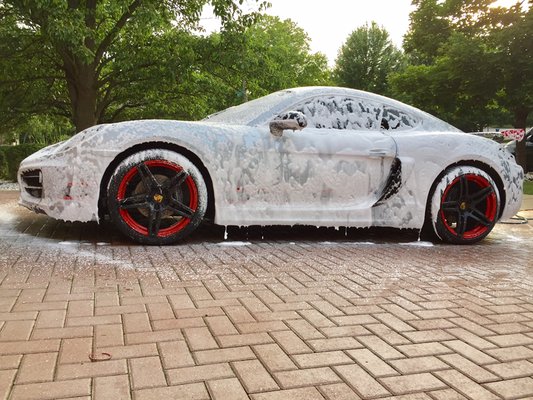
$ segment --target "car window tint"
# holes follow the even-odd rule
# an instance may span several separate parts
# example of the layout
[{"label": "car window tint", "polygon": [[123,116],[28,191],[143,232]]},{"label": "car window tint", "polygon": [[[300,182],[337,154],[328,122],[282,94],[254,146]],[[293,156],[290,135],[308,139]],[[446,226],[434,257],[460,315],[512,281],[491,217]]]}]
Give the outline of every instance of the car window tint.
[{"label": "car window tint", "polygon": [[324,129],[360,129],[375,130],[379,129],[382,115],[382,108],[379,104],[375,104],[362,99],[350,98],[342,96],[322,96],[307,101],[300,106],[296,106],[296,110],[301,112],[306,116],[309,126]]},{"label": "car window tint", "polygon": [[396,108],[386,105],[383,110],[383,114],[381,122],[381,129],[392,130],[408,130],[414,128],[418,124],[418,120],[416,118],[409,114]]}]

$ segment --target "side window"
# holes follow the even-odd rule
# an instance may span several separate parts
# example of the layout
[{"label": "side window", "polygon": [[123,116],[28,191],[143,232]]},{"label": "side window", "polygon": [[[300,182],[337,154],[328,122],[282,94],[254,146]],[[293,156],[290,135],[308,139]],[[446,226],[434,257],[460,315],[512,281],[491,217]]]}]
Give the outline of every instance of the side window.
[{"label": "side window", "polygon": [[380,128],[380,122],[382,118],[382,106],[370,102],[363,99],[351,98],[340,96],[321,96],[309,100],[301,105],[296,107],[296,110],[302,112],[307,118],[310,127],[326,129],[356,129],[376,130]]},{"label": "side window", "polygon": [[403,130],[409,130],[415,127],[418,123],[418,119],[407,113],[396,108],[389,106],[385,105],[383,110],[383,114],[381,122],[381,129],[402,131]]}]

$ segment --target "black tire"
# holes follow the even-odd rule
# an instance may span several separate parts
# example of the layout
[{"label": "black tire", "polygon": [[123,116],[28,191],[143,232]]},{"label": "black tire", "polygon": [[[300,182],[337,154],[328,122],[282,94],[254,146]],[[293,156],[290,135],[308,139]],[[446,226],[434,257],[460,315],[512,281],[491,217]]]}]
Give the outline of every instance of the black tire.
[{"label": "black tire", "polygon": [[111,221],[121,232],[138,243],[150,245],[162,245],[174,243],[188,236],[199,226],[204,217],[208,201],[207,189],[201,174],[194,164],[181,154],[167,150],[157,149],[141,151],[128,157],[119,164],[109,182],[107,192],[107,203]]},{"label": "black tire", "polygon": [[430,213],[431,221],[434,232],[443,241],[454,244],[471,244],[480,241],[490,233],[497,221],[500,207],[500,198],[497,186],[491,177],[481,169],[467,166],[450,168],[439,181],[431,196]]}]

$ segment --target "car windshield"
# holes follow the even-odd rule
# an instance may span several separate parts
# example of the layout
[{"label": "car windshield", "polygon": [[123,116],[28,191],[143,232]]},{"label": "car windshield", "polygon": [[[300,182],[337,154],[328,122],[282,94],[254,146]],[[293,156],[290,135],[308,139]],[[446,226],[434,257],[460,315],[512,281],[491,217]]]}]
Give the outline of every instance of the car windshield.
[{"label": "car windshield", "polygon": [[205,118],[204,121],[214,122],[235,125],[253,125],[258,123],[264,119],[265,114],[272,116],[283,109],[286,105],[292,101],[293,96],[291,90],[286,90],[273,93],[263,97],[220,111]]}]

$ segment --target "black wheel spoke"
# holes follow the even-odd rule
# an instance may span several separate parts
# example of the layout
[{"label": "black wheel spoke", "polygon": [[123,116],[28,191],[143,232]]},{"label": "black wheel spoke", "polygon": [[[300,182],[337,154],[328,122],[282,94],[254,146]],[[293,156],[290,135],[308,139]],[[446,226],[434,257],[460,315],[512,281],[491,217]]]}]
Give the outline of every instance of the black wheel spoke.
[{"label": "black wheel spoke", "polygon": [[142,181],[147,191],[160,187],[160,185],[148,167],[145,163],[142,163],[137,166],[138,171],[141,176]]},{"label": "black wheel spoke", "polygon": [[486,216],[485,214],[484,214],[480,211],[476,209],[472,209],[470,215],[470,217],[486,227],[490,226],[493,223]]},{"label": "black wheel spoke", "polygon": [[192,219],[195,213],[195,211],[189,207],[182,203],[176,200],[173,200],[169,202],[168,208],[178,215],[185,218]]},{"label": "black wheel spoke", "polygon": [[168,189],[171,192],[175,192],[183,182],[187,179],[188,175],[185,171],[181,170],[175,175],[170,179],[164,182],[163,187],[164,189]]},{"label": "black wheel spoke", "polygon": [[468,196],[468,191],[469,193],[468,186],[468,180],[466,176],[461,174],[459,183],[460,187],[459,201],[464,201]]},{"label": "black wheel spoke", "polygon": [[494,191],[491,185],[479,191],[471,196],[471,201],[472,205],[476,205],[485,200],[494,192]]},{"label": "black wheel spoke", "polygon": [[456,233],[459,237],[463,238],[466,231],[468,217],[466,213],[459,213],[458,216],[457,226],[456,229]]},{"label": "black wheel spoke", "polygon": [[162,215],[161,210],[152,208],[150,211],[148,232],[150,237],[157,237],[158,234],[160,230],[161,221]]},{"label": "black wheel spoke", "polygon": [[124,209],[149,208],[149,204],[147,200],[147,196],[143,194],[144,195],[139,195],[128,197],[119,201],[119,208]]},{"label": "black wheel spoke", "polygon": [[446,201],[442,203],[441,208],[444,211],[457,211],[459,208],[459,202],[455,201]]}]

